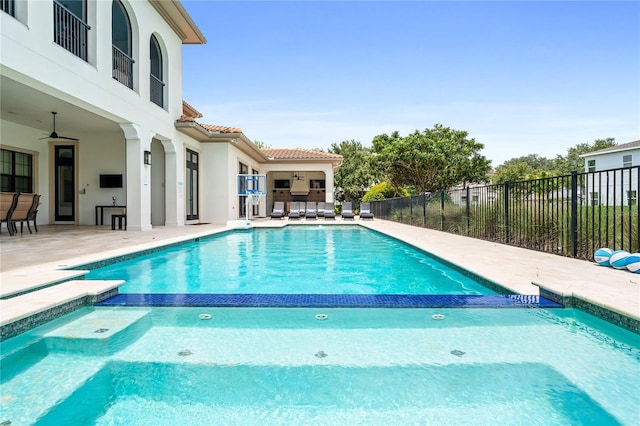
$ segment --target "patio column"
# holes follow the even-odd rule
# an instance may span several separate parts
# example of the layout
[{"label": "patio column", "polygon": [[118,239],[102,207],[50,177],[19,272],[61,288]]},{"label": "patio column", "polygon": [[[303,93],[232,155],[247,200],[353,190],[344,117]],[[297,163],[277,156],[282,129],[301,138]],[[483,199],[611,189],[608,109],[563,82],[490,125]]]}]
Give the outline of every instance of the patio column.
[{"label": "patio column", "polygon": [[153,133],[148,131],[143,131],[139,125],[132,123],[122,123],[120,126],[125,134],[126,148],[126,180],[127,198],[126,202],[127,208],[127,229],[135,231],[148,231],[152,229],[151,222],[150,207],[151,203],[150,180],[151,166],[144,164],[144,151],[150,151]]},{"label": "patio column", "polygon": [[183,169],[184,161],[184,151],[183,144],[177,141],[160,139],[165,151],[165,226],[181,226],[185,225],[183,179],[184,173]]}]

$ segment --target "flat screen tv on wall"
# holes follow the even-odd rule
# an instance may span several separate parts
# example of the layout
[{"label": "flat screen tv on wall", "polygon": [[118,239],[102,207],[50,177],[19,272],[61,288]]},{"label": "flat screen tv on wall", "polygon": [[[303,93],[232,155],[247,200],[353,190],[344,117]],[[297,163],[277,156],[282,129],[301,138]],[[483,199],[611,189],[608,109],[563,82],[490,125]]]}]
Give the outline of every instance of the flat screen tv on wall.
[{"label": "flat screen tv on wall", "polygon": [[100,174],[100,188],[123,188],[123,174]]}]

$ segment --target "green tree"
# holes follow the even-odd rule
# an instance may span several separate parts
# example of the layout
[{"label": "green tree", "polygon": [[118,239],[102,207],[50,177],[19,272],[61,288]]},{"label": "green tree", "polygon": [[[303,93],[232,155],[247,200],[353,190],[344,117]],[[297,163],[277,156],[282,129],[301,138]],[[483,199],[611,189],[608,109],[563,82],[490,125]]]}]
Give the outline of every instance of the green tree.
[{"label": "green tree", "polygon": [[350,140],[332,144],[328,151],[329,153],[338,154],[343,156],[343,162],[339,170],[334,177],[336,190],[335,195],[336,201],[359,201],[368,189],[376,180],[374,174],[371,169],[369,158],[371,155],[371,150],[355,140]]},{"label": "green tree", "polygon": [[253,143],[260,149],[268,149],[272,148],[271,145],[266,144],[266,143],[261,141],[255,140]]},{"label": "green tree", "polygon": [[[368,190],[361,200],[364,202],[382,200],[392,198],[397,195],[395,189],[390,185],[386,182],[382,182],[375,185]],[[406,197],[411,194],[406,190],[402,190],[400,195]]]},{"label": "green tree", "polygon": [[536,171],[529,162],[519,159],[513,159],[508,161],[496,168],[492,178],[492,183],[497,184],[501,184],[507,181],[511,182],[525,180],[529,179]]},{"label": "green tree", "polygon": [[593,144],[585,143],[581,143],[569,148],[567,152],[566,156],[557,156],[554,161],[556,170],[562,175],[569,174],[573,171],[583,171],[585,162],[584,158],[581,158],[580,155],[587,153],[614,146],[616,145],[615,138],[608,138],[604,139],[598,139],[593,142]]},{"label": "green tree", "polygon": [[490,169],[490,161],[478,153],[484,146],[468,136],[466,131],[454,130],[437,123],[432,129],[426,129],[421,132],[417,130],[402,139],[396,131],[390,136],[385,134],[376,136],[373,141],[375,168],[383,173],[388,183],[396,189],[396,194],[401,187],[414,187],[419,193],[426,192],[434,192],[448,189],[457,185],[486,180],[487,175]]}]

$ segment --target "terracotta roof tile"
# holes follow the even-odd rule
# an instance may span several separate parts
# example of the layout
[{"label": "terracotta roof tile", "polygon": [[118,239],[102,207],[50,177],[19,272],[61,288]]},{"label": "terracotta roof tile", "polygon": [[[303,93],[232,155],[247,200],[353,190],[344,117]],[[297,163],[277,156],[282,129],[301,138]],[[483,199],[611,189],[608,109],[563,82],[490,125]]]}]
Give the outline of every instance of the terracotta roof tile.
[{"label": "terracotta roof tile", "polygon": [[212,132],[223,133],[242,133],[242,129],[232,127],[216,125],[204,124],[196,122],[195,118],[184,114],[176,121],[181,122],[193,122],[199,126],[207,130]]},{"label": "terracotta roof tile", "polygon": [[278,148],[274,149],[268,148],[270,149],[260,149],[268,158],[279,159],[325,159],[323,160],[332,159],[342,159],[341,155],[334,154],[318,151],[308,149],[296,148],[288,149],[290,148]]},{"label": "terracotta roof tile", "polygon": [[[192,106],[190,104],[183,100],[183,116],[188,117],[195,119],[197,118],[201,118],[203,115]],[[190,120],[193,121],[195,120]]]},{"label": "terracotta roof tile", "polygon": [[214,125],[204,124],[198,123],[199,125],[208,130],[213,132],[226,133],[242,133],[242,130],[240,128],[236,128],[224,126]]}]

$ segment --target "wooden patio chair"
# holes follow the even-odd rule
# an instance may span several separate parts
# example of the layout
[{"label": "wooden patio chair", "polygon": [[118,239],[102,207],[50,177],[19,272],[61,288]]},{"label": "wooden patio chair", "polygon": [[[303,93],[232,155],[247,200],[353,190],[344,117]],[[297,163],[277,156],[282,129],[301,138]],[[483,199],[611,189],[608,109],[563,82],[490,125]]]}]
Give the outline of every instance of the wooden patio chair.
[{"label": "wooden patio chair", "polygon": [[11,216],[8,226],[12,226],[11,227],[14,233],[17,233],[17,223],[20,222],[21,224],[21,234],[23,229],[22,223],[28,219],[30,211],[34,201],[36,194],[30,193],[19,193],[17,198],[17,202],[14,210]]},{"label": "wooden patio chair", "polygon": [[5,222],[10,236],[14,236],[14,232],[11,223],[12,214],[15,209],[17,203],[18,197],[18,193],[2,192],[0,195],[0,225]]},{"label": "wooden patio chair", "polygon": [[28,212],[25,220],[20,220],[20,224],[21,226],[20,231],[22,235],[24,222],[26,222],[30,234],[32,233],[29,222],[33,220],[34,227],[36,232],[38,232],[36,221],[37,212],[40,204],[39,199],[40,201],[41,194],[33,194],[33,199],[32,204]]}]

